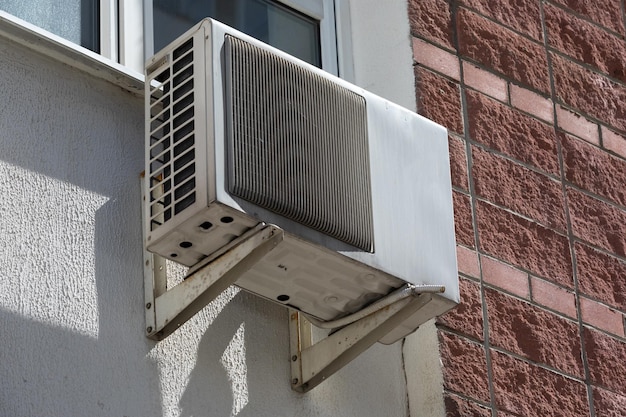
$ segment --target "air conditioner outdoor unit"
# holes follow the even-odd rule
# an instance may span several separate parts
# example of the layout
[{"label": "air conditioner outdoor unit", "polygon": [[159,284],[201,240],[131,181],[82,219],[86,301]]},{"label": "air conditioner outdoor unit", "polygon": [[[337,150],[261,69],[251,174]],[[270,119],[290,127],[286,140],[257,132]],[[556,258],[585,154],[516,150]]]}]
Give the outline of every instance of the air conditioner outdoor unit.
[{"label": "air conditioner outdoor unit", "polygon": [[447,137],[446,129],[416,114],[215,21],[206,19],[150,59],[146,69],[146,196],[144,205],[146,248],[153,253],[191,267],[261,223],[276,225],[286,233],[283,242],[235,282],[241,288],[326,322],[354,313],[408,283],[419,285],[430,284],[445,286],[445,293],[435,294],[428,304],[379,341],[389,344],[415,330],[421,323],[454,307],[459,299]]}]

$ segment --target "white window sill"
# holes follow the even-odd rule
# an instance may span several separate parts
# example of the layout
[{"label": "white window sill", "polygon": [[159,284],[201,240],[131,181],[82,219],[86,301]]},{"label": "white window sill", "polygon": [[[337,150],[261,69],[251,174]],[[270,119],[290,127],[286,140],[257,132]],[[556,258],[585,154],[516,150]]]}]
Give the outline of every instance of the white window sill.
[{"label": "white window sill", "polygon": [[143,96],[144,92],[144,75],[137,72],[40,28],[0,10],[0,37],[8,39],[39,53],[94,76],[112,83],[135,94]]}]

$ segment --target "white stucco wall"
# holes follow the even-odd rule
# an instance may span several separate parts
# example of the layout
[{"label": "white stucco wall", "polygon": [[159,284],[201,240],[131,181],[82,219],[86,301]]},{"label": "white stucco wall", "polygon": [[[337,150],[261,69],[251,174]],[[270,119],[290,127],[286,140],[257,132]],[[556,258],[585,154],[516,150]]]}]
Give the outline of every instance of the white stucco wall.
[{"label": "white stucco wall", "polygon": [[[0,300],[0,416],[407,416],[408,408],[401,345],[376,345],[307,395],[290,391],[287,310],[232,288],[166,340],[157,344],[144,337],[143,292],[139,174],[143,168],[143,100],[120,88],[0,38]],[[386,31],[394,24],[360,20],[390,6],[398,14],[405,1],[394,0],[381,6],[371,1],[351,5],[356,81],[376,92],[410,107],[413,88],[408,37],[397,56],[387,51],[384,60],[366,69],[366,55],[382,53],[370,35],[378,32],[378,42],[385,42]],[[409,62],[408,77],[390,73],[389,59]],[[395,30],[388,33],[399,39]]]}]

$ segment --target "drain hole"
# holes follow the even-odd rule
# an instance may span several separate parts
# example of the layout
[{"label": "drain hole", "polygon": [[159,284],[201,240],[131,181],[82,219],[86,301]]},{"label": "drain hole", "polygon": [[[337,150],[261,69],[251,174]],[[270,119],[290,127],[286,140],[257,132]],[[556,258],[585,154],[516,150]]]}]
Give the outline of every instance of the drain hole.
[{"label": "drain hole", "polygon": [[192,243],[187,241],[184,241],[180,243],[179,246],[183,248],[190,248],[192,245]]},{"label": "drain hole", "polygon": [[199,227],[204,230],[208,230],[214,225],[211,222],[207,221],[206,221],[199,225]]},{"label": "drain hole", "polygon": [[291,298],[287,295],[283,295],[285,294],[277,296],[277,300],[283,302],[285,302],[289,300]]},{"label": "drain hole", "polygon": [[223,223],[229,223],[233,222],[234,219],[233,218],[229,216],[224,216],[226,217],[223,217],[219,220]]}]

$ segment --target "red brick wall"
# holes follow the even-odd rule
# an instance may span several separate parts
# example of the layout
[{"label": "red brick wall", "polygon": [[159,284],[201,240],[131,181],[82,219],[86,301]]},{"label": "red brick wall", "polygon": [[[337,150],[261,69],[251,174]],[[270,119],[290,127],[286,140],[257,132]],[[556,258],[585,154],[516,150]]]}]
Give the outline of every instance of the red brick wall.
[{"label": "red brick wall", "polygon": [[418,112],[448,127],[449,133],[462,304],[438,321],[447,416],[568,416],[613,417],[626,416],[626,342],[624,324],[626,309],[626,53],[624,0],[409,0],[409,11],[413,39]]}]

